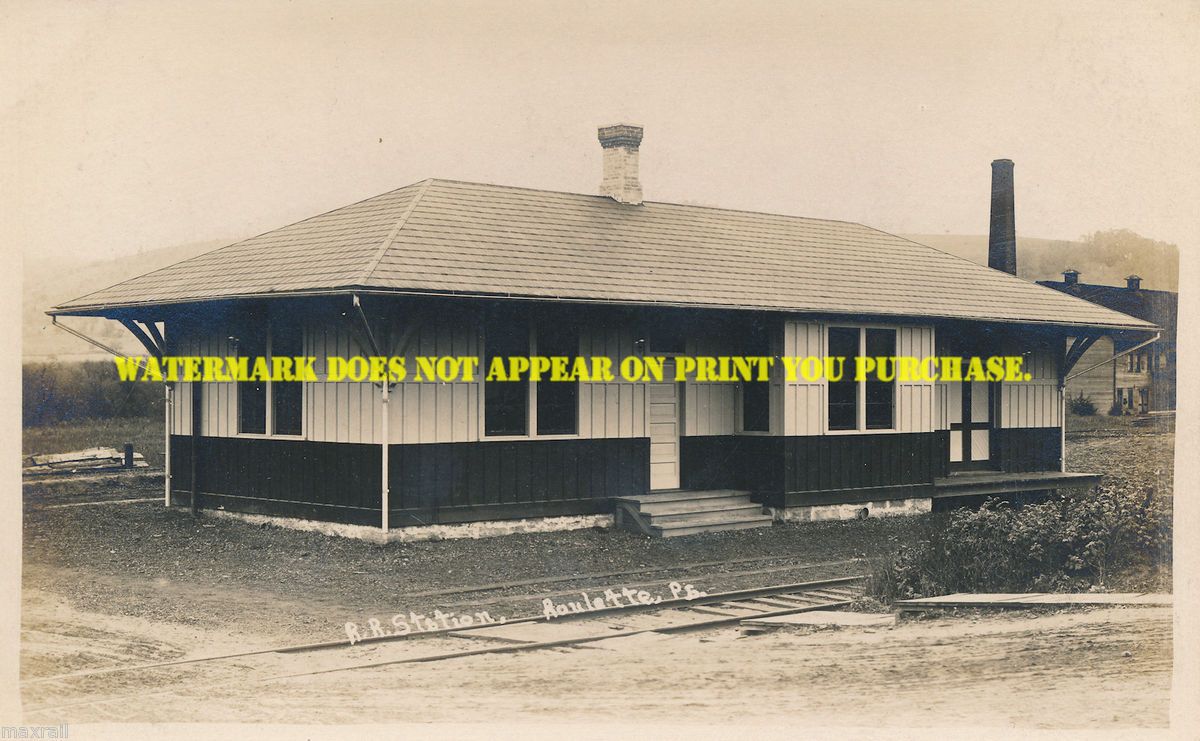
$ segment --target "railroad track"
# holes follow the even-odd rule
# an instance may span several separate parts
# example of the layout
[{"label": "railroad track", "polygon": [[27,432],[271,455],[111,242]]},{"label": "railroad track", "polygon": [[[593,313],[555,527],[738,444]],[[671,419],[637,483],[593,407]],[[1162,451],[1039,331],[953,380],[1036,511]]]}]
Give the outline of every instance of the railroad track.
[{"label": "railroad track", "polygon": [[[128,718],[131,702],[151,697],[197,699],[197,691],[230,688],[229,678],[203,684],[188,684],[188,670],[203,664],[220,665],[240,682],[266,683],[316,675],[376,669],[403,664],[436,662],[489,654],[503,654],[572,647],[651,633],[676,633],[707,630],[735,624],[743,620],[785,615],[847,606],[862,593],[863,575],[847,577],[777,585],[662,600],[658,603],[593,609],[548,618],[543,614],[531,615],[495,624],[484,624],[365,639],[352,646],[344,641],[278,647],[240,653],[102,669],[23,680],[22,687],[44,686],[61,695],[80,695],[87,690],[72,683],[85,683],[101,674],[136,673],[161,686],[169,678],[158,678],[166,670],[181,670],[184,675],[173,678],[185,686],[118,696],[89,697],[63,702],[58,700],[25,708],[27,713],[55,713],[72,708],[90,708],[107,720]],[[365,661],[341,662],[315,668],[308,666],[319,652],[340,648],[358,652],[386,650],[390,646],[398,655]],[[598,624],[595,630],[585,630],[565,637],[531,638],[511,634],[514,628],[540,632],[537,626],[575,623]],[[466,646],[413,655],[401,645],[429,638],[447,639],[453,643],[468,642]],[[246,674],[245,659],[268,659],[257,675]],[[272,665],[305,662],[302,670]]]}]

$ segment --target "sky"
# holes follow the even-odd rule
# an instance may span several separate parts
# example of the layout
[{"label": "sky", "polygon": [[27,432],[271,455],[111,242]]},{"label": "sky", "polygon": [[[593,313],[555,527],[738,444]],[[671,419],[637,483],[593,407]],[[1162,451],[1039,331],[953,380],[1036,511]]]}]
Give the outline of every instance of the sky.
[{"label": "sky", "polygon": [[589,193],[601,180],[596,127],[623,121],[645,126],[640,169],[647,199],[858,221],[895,233],[987,233],[991,159],[1014,159],[1019,235],[1071,239],[1096,230],[1124,228],[1189,249],[1200,243],[1200,4],[1193,2],[745,2],[729,3],[555,2],[468,3],[200,1],[74,2],[0,0],[0,131],[4,131],[0,235],[28,261],[48,257],[94,261],[177,244],[251,236],[430,176]]}]

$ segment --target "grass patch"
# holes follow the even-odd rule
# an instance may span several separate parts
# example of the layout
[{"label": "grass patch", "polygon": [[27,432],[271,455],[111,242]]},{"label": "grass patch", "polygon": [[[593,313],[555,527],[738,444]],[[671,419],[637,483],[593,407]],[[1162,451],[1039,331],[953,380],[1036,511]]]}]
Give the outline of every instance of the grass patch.
[{"label": "grass patch", "polygon": [[119,418],[104,420],[87,420],[40,427],[24,428],[22,438],[22,455],[63,453],[93,447],[111,447],[121,449],[125,442],[133,443],[135,452],[141,453],[149,465],[162,468],[164,461],[163,423],[161,419],[136,418]]}]

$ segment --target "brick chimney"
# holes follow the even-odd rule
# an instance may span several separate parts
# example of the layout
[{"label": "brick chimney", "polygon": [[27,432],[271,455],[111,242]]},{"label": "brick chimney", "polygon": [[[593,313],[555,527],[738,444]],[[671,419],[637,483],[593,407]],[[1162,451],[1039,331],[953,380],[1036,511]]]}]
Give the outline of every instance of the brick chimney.
[{"label": "brick chimney", "polygon": [[999,159],[992,162],[992,178],[990,224],[988,251],[988,266],[1014,275],[1017,273],[1013,168],[1013,161],[1006,159]]},{"label": "brick chimney", "polygon": [[1140,290],[1140,283],[1142,279],[1135,274],[1126,277],[1127,284],[1127,289],[1134,291]]},{"label": "brick chimney", "polygon": [[1078,283],[1078,280],[1081,273],[1078,271],[1073,269],[1069,269],[1063,272],[1063,282],[1067,285],[1074,285]]},{"label": "brick chimney", "polygon": [[600,194],[608,196],[621,203],[634,205],[641,204],[643,199],[639,178],[639,147],[643,134],[643,128],[635,125],[619,124],[598,128],[598,137],[603,150],[603,177],[600,187]]}]

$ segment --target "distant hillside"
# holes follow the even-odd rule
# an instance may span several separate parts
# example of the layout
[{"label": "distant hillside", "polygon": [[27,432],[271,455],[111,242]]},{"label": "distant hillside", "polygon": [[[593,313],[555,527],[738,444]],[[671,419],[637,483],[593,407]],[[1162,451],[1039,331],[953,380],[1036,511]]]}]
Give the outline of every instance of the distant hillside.
[{"label": "distant hillside", "polygon": [[[51,325],[51,318],[43,312],[58,304],[228,244],[224,241],[212,241],[161,248],[114,260],[88,263],[60,259],[40,260],[27,255],[24,261],[22,324],[23,359],[36,361],[105,359],[109,354]],[[144,352],[140,344],[117,322],[103,319],[68,317],[61,322],[117,349],[132,354]]]},{"label": "distant hillside", "polygon": [[[1120,232],[1110,232],[1095,236],[1093,242],[1071,241],[1018,237],[1017,265],[1019,277],[1029,280],[1061,280],[1063,271],[1070,268],[1080,271],[1082,282],[1124,286],[1126,275],[1137,274],[1143,278],[1142,288],[1178,291],[1178,250],[1175,246]],[[914,234],[903,237],[985,265],[987,261],[987,235],[924,235]]]}]

